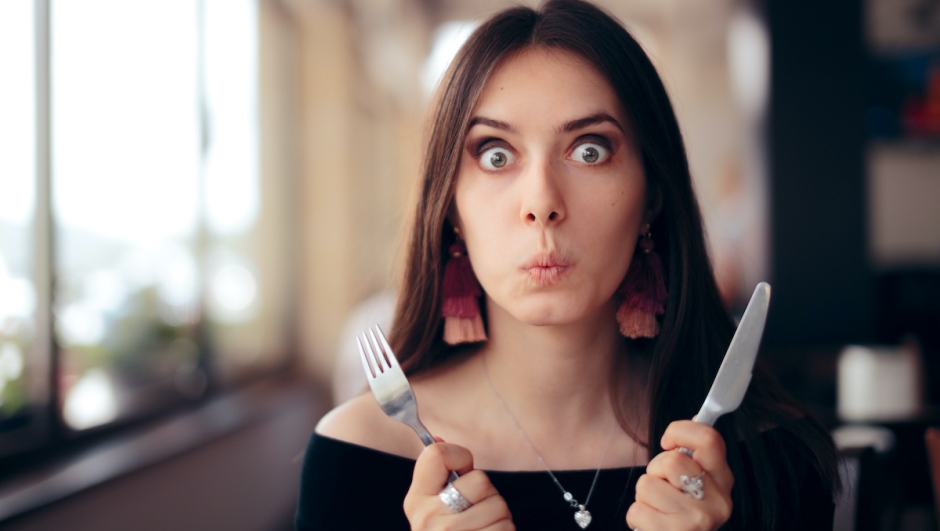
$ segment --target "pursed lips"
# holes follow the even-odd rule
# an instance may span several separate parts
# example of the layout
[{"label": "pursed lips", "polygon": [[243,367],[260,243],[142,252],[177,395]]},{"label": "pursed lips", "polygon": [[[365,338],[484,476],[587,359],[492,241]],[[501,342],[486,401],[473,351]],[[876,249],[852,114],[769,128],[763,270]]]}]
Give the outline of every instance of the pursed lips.
[{"label": "pursed lips", "polygon": [[521,268],[527,273],[530,279],[540,286],[549,286],[558,283],[562,276],[571,266],[570,261],[563,258],[556,252],[550,252],[546,253],[540,253],[527,260]]}]

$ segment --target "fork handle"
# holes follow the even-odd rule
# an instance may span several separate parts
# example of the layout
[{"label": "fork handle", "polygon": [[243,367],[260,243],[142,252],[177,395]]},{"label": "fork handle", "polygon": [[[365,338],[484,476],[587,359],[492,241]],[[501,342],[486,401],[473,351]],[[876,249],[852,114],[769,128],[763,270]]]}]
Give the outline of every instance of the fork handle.
[{"label": "fork handle", "polygon": [[418,419],[412,426],[426,447],[435,443],[436,441],[423,424]]},{"label": "fork handle", "polygon": [[[428,446],[436,442],[433,437],[422,423],[418,419],[412,426],[424,444]],[[450,471],[448,483],[453,483],[459,477],[455,471]]]}]

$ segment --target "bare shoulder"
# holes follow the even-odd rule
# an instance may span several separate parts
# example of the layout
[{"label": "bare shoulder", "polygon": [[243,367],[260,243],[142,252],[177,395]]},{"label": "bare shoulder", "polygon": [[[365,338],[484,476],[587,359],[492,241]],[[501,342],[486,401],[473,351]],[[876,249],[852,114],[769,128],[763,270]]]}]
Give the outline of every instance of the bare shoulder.
[{"label": "bare shoulder", "polygon": [[423,447],[410,428],[389,418],[381,409],[373,396],[369,393],[364,393],[338,406],[328,413],[320,420],[315,429],[317,434],[392,454],[415,459]]},{"label": "bare shoulder", "polygon": [[[381,408],[372,394],[366,392],[336,407],[321,419],[315,430],[317,434],[400,456],[416,459],[424,447],[412,428],[388,417]],[[451,418],[468,418],[469,411],[457,411],[465,401],[467,386],[465,374],[466,357],[459,357],[444,363],[440,366],[408,377],[420,407],[421,420],[433,434],[448,437],[454,432],[449,428],[447,420]]]}]

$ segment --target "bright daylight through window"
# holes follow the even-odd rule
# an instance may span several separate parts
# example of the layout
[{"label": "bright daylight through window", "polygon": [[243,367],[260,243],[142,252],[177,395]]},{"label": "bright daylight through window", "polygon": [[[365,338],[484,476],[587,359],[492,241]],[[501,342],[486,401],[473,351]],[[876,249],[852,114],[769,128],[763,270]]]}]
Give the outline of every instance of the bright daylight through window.
[{"label": "bright daylight through window", "polygon": [[27,423],[29,418],[28,407],[31,397],[28,383],[31,376],[30,354],[34,342],[35,326],[36,293],[33,275],[33,220],[35,208],[35,90],[33,11],[31,2],[0,2],[0,79],[4,80],[0,85],[0,433]]},{"label": "bright daylight through window", "polygon": [[[281,287],[285,257],[283,239],[270,236],[285,226],[281,184],[265,184],[260,173],[257,8],[255,0],[117,0],[53,1],[49,2],[47,77],[37,75],[35,2],[20,0],[0,3],[0,155],[0,456],[4,455],[3,439],[34,421],[27,413],[30,401],[59,403],[51,418],[72,433],[140,417],[279,366],[284,360],[286,293]],[[56,351],[49,358],[35,348],[37,315],[53,315]],[[50,189],[37,188],[36,140],[48,130]],[[48,79],[49,128],[36,128],[44,104],[37,96],[36,79]],[[52,257],[52,278],[37,278],[34,260],[46,246]],[[37,302],[37,285],[54,285],[50,309]],[[51,242],[36,236],[33,225],[41,218],[53,225]],[[35,389],[55,389],[59,396],[35,396]],[[35,208],[45,192],[52,211]],[[41,375],[31,367],[55,365]],[[30,386],[35,379],[47,379],[46,385]]]}]

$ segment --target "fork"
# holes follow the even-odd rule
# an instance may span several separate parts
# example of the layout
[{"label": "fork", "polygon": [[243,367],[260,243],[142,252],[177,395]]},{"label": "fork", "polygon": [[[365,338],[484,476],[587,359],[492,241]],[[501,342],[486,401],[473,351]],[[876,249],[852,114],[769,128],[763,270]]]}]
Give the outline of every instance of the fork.
[{"label": "fork", "polygon": [[[375,325],[372,329],[362,333],[357,340],[363,366],[369,385],[380,406],[388,416],[413,428],[426,447],[436,442],[433,437],[419,419],[415,397],[412,389],[391,348],[379,326]],[[456,480],[459,476],[452,470],[449,477],[449,482]]]}]

